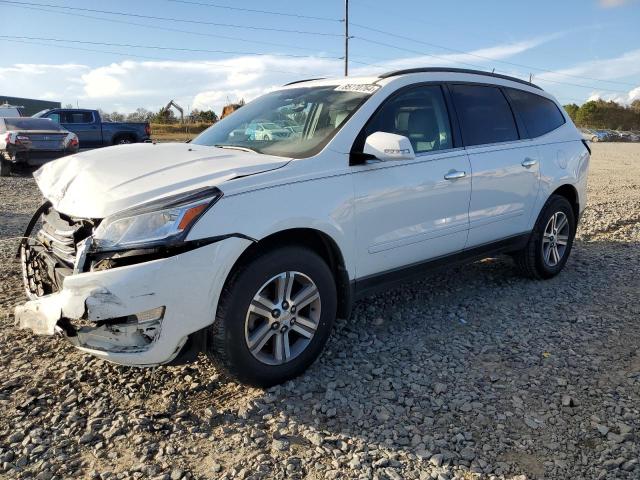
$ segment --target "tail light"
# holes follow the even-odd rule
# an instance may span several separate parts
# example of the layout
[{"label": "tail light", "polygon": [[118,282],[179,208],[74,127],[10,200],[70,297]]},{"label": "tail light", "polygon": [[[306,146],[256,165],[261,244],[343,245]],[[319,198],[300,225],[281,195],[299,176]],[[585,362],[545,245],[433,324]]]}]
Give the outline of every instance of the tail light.
[{"label": "tail light", "polygon": [[151,129],[149,124],[146,124],[145,127],[145,134],[148,136],[152,135],[151,134]]},{"label": "tail light", "polygon": [[74,147],[79,146],[79,142],[78,138],[74,136],[75,137],[72,137],[69,143],[69,147]]}]

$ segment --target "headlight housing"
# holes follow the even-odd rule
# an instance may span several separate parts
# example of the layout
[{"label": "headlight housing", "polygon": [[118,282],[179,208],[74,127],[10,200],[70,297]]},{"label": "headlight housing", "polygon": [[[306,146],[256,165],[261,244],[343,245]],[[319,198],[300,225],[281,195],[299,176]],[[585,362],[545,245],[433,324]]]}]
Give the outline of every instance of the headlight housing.
[{"label": "headlight housing", "polygon": [[218,200],[222,197],[222,193],[218,188],[206,188],[170,197],[156,201],[118,213],[103,219],[93,235],[93,249],[99,251],[108,251],[138,248],[146,248],[164,245],[171,245],[182,242],[191,228],[204,213]]}]

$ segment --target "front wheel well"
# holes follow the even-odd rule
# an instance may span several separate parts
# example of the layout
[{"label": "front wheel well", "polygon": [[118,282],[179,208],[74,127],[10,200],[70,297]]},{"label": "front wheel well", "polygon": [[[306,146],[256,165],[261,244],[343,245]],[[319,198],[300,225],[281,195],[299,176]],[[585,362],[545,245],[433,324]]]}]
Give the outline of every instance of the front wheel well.
[{"label": "front wheel well", "polygon": [[335,279],[338,298],[338,318],[348,318],[351,310],[353,298],[350,285],[348,273],[346,269],[343,256],[336,242],[327,234],[318,230],[309,228],[296,228],[276,232],[250,245],[241,255],[233,267],[232,272],[245,265],[258,256],[273,249],[285,246],[300,246],[310,249],[320,256],[327,264],[331,270]]},{"label": "front wheel well", "polygon": [[580,207],[578,193],[575,187],[569,184],[565,184],[556,189],[552,194],[561,196],[567,199],[571,205],[575,218],[578,219],[579,215]]}]

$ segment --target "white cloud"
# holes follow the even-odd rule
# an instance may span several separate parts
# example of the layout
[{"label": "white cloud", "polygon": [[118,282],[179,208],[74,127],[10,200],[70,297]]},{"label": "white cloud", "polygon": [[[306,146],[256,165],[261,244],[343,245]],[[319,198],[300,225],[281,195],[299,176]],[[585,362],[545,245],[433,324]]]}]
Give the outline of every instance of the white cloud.
[{"label": "white cloud", "polygon": [[630,1],[628,0],[599,0],[599,3],[601,7],[606,8],[612,8],[621,6],[630,3]]},{"label": "white cloud", "polygon": [[527,40],[512,43],[473,50],[466,53],[438,54],[419,56],[413,56],[385,62],[376,62],[376,67],[359,67],[353,71],[358,74],[366,74],[382,70],[389,70],[407,68],[418,66],[454,66],[462,68],[469,68],[480,67],[490,69],[494,68],[505,70],[496,60],[502,60],[524,52],[560,37],[563,33],[556,33],[542,36]]},{"label": "white cloud", "polygon": [[[636,87],[627,86],[623,83],[613,83],[599,82],[592,79],[620,81],[631,76],[640,75],[640,48],[623,54],[617,57],[584,62],[569,68],[536,75],[535,81],[544,84],[545,80],[551,81],[547,84],[558,88],[562,87],[562,83],[572,83],[578,85],[601,85],[589,95],[588,100],[599,99],[611,100],[624,104],[629,103],[640,96],[640,84]],[[553,82],[561,82],[559,85]],[[579,92],[585,92],[579,88]]]},{"label": "white cloud", "polygon": [[[0,91],[5,95],[53,99],[87,108],[101,108],[108,111],[130,112],[141,106],[155,111],[172,99],[185,108],[213,109],[218,113],[227,101],[236,101],[242,98],[248,101],[286,82],[302,78],[326,76],[342,76],[342,61],[315,57],[288,58],[265,55],[236,57],[231,59],[208,61],[150,61],[128,60],[95,67],[75,64],[48,65],[32,64],[19,64],[0,68]],[[459,61],[481,65],[490,70],[493,66],[491,61],[462,54],[443,54],[435,58],[428,56],[416,56],[379,63],[375,67],[351,68],[354,75],[416,66],[453,65],[464,67]],[[558,33],[519,42],[479,49],[469,53],[493,59],[508,58],[556,38]]]}]

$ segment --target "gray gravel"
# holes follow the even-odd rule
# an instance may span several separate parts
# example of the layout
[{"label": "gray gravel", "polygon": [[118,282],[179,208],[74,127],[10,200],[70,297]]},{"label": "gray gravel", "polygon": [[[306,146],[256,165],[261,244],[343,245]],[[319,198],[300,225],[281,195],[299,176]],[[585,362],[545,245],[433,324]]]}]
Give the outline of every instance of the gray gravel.
[{"label": "gray gravel", "polygon": [[[13,306],[23,300],[18,265],[12,258],[16,241],[0,241],[0,475],[9,478],[65,479],[70,478],[159,478],[291,478],[458,479],[487,478],[521,480],[535,478],[640,479],[640,331],[638,327],[640,282],[640,144],[595,144],[590,177],[590,200],[570,262],[560,276],[544,283],[518,278],[508,257],[491,259],[443,273],[358,303],[351,321],[340,321],[324,355],[303,377],[267,391],[224,382],[204,358],[191,366],[138,369],[120,367],[80,354],[61,340],[36,336],[13,329]],[[34,183],[27,173],[0,179],[0,239],[20,234],[40,199]]]}]

